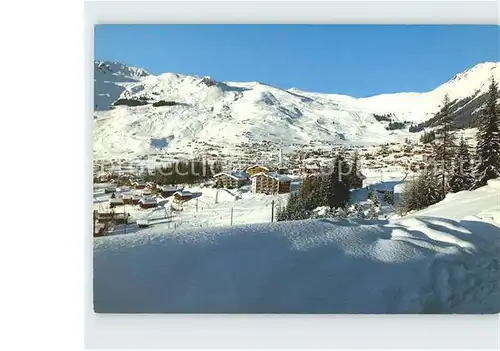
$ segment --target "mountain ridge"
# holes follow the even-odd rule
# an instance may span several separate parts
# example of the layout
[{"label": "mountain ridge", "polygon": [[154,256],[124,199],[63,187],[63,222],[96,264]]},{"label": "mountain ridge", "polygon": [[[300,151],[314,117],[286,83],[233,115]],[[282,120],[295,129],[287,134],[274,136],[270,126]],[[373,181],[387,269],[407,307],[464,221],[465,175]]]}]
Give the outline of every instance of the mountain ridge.
[{"label": "mountain ridge", "polygon": [[[483,62],[453,76],[447,81],[429,92],[384,94],[363,98],[352,97],[347,95],[307,92],[296,88],[284,89],[266,83],[219,81],[211,77],[170,72],[154,76],[143,69],[114,62],[111,66],[111,76],[97,72],[101,70],[103,61],[95,61],[94,82],[97,99],[94,117],[94,153],[99,156],[148,154],[159,139],[165,147],[157,151],[165,153],[182,153],[194,155],[210,151],[214,145],[226,152],[232,152],[242,145],[272,144],[281,147],[301,145],[343,143],[374,144],[394,141],[417,136],[407,131],[409,124],[421,124],[431,119],[438,111],[444,95],[449,94],[451,100],[457,102],[457,119],[467,127],[471,118],[476,118],[491,76],[500,81],[498,62]],[[388,123],[375,118],[376,115],[390,115],[393,122],[408,122],[402,130],[388,130]]]}]

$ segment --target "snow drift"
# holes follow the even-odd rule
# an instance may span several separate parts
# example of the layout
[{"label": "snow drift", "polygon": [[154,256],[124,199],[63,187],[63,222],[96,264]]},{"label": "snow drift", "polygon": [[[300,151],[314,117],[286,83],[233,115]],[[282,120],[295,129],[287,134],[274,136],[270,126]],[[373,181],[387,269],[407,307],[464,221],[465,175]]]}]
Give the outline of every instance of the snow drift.
[{"label": "snow drift", "polygon": [[94,254],[94,308],[96,312],[125,313],[361,313],[500,313],[499,223],[480,219],[457,221],[434,217],[413,217],[395,221],[339,220],[311,220],[218,228],[185,230],[159,234],[140,234],[120,235],[95,239]]}]

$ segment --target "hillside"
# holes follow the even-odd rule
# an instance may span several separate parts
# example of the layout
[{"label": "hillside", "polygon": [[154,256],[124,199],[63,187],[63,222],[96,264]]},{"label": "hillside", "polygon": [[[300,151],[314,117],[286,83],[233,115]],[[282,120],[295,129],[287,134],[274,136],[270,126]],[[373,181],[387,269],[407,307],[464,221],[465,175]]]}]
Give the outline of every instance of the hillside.
[{"label": "hillside", "polygon": [[114,101],[118,99],[120,96],[131,83],[135,83],[150,75],[148,72],[143,69],[125,65],[115,61],[94,61],[94,107],[95,111],[99,111],[108,110]]},{"label": "hillside", "polygon": [[[500,183],[498,178],[485,187],[472,192],[460,192],[429,209],[403,219],[387,220],[311,220],[170,231],[154,231],[105,237],[94,239],[94,307],[96,312],[122,312],[287,313],[500,313],[500,209],[497,205]],[[457,215],[465,217],[455,220],[448,218],[451,200],[456,207],[466,209]]]},{"label": "hillside", "polygon": [[[175,154],[234,153],[246,148],[263,149],[270,146],[299,148],[308,145],[355,144],[376,144],[401,141],[408,137],[416,137],[407,130],[411,123],[416,124],[428,121],[438,111],[445,93],[456,103],[454,109],[458,125],[472,125],[483,100],[491,75],[500,80],[500,71],[497,63],[481,63],[457,75],[432,91],[425,93],[408,93],[386,94],[365,98],[356,98],[343,95],[312,93],[294,89],[287,90],[257,82],[221,82],[211,78],[171,73],[154,76],[143,70],[118,64],[108,65],[111,71],[103,70],[103,63],[96,63],[95,70],[96,102],[97,108],[94,114],[94,153],[96,157],[119,157],[157,152]],[[396,122],[407,122],[402,129],[388,130],[389,121]]]}]

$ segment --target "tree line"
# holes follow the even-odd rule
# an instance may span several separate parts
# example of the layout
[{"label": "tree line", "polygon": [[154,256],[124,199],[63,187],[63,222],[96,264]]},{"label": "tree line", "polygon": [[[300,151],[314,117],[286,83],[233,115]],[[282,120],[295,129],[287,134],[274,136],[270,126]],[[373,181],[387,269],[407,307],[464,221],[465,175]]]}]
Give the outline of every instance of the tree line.
[{"label": "tree line", "polygon": [[350,190],[359,186],[362,180],[359,171],[359,158],[357,152],[351,161],[347,160],[346,156],[343,152],[339,152],[336,156],[329,172],[325,174],[310,175],[304,179],[298,191],[290,193],[288,201],[286,205],[277,209],[277,221],[306,219],[314,216],[314,210],[320,207],[328,207],[330,211],[346,210],[349,200]]},{"label": "tree line", "polygon": [[440,121],[432,137],[433,153],[430,165],[416,177],[407,183],[403,191],[399,209],[401,214],[427,207],[440,201],[445,198],[446,194],[462,191],[474,190],[487,184],[488,180],[500,177],[500,108],[497,102],[499,97],[498,83],[491,77],[487,100],[479,118],[479,124],[476,136],[477,144],[474,151],[470,152],[470,147],[462,136],[458,142],[453,126],[453,119],[450,110],[450,100],[446,95],[441,110],[439,111]]}]

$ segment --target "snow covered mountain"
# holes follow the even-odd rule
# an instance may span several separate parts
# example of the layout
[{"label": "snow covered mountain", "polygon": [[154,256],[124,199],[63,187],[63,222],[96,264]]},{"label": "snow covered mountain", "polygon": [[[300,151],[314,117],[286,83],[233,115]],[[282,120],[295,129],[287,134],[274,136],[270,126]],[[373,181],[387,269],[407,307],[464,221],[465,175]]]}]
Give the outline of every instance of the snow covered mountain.
[{"label": "snow covered mountain", "polygon": [[[457,118],[470,119],[471,114],[477,110],[488,87],[490,76],[500,80],[500,71],[497,63],[481,63],[457,75],[432,91],[424,93],[384,94],[366,98],[356,98],[343,95],[314,93],[293,89],[286,90],[259,82],[221,82],[211,78],[173,73],[167,73],[155,76],[141,69],[120,64],[116,62],[95,62],[94,156],[99,157],[119,157],[149,153],[153,150],[173,154],[183,153],[192,155],[214,151],[232,153],[239,147],[270,145],[282,147],[301,147],[315,143],[324,144],[340,143],[375,144],[402,140],[407,137],[417,138],[415,134],[408,131],[410,123],[421,123],[430,119],[438,110],[445,94],[456,103]],[[398,122],[407,122],[402,129],[388,130],[389,121]],[[459,115],[460,111],[465,111],[467,116]]]},{"label": "snow covered mountain", "polygon": [[95,110],[108,110],[112,103],[119,98],[119,97],[128,85],[138,82],[145,77],[151,75],[143,69],[125,65],[115,61],[114,62],[106,61],[94,61],[94,106]]}]

